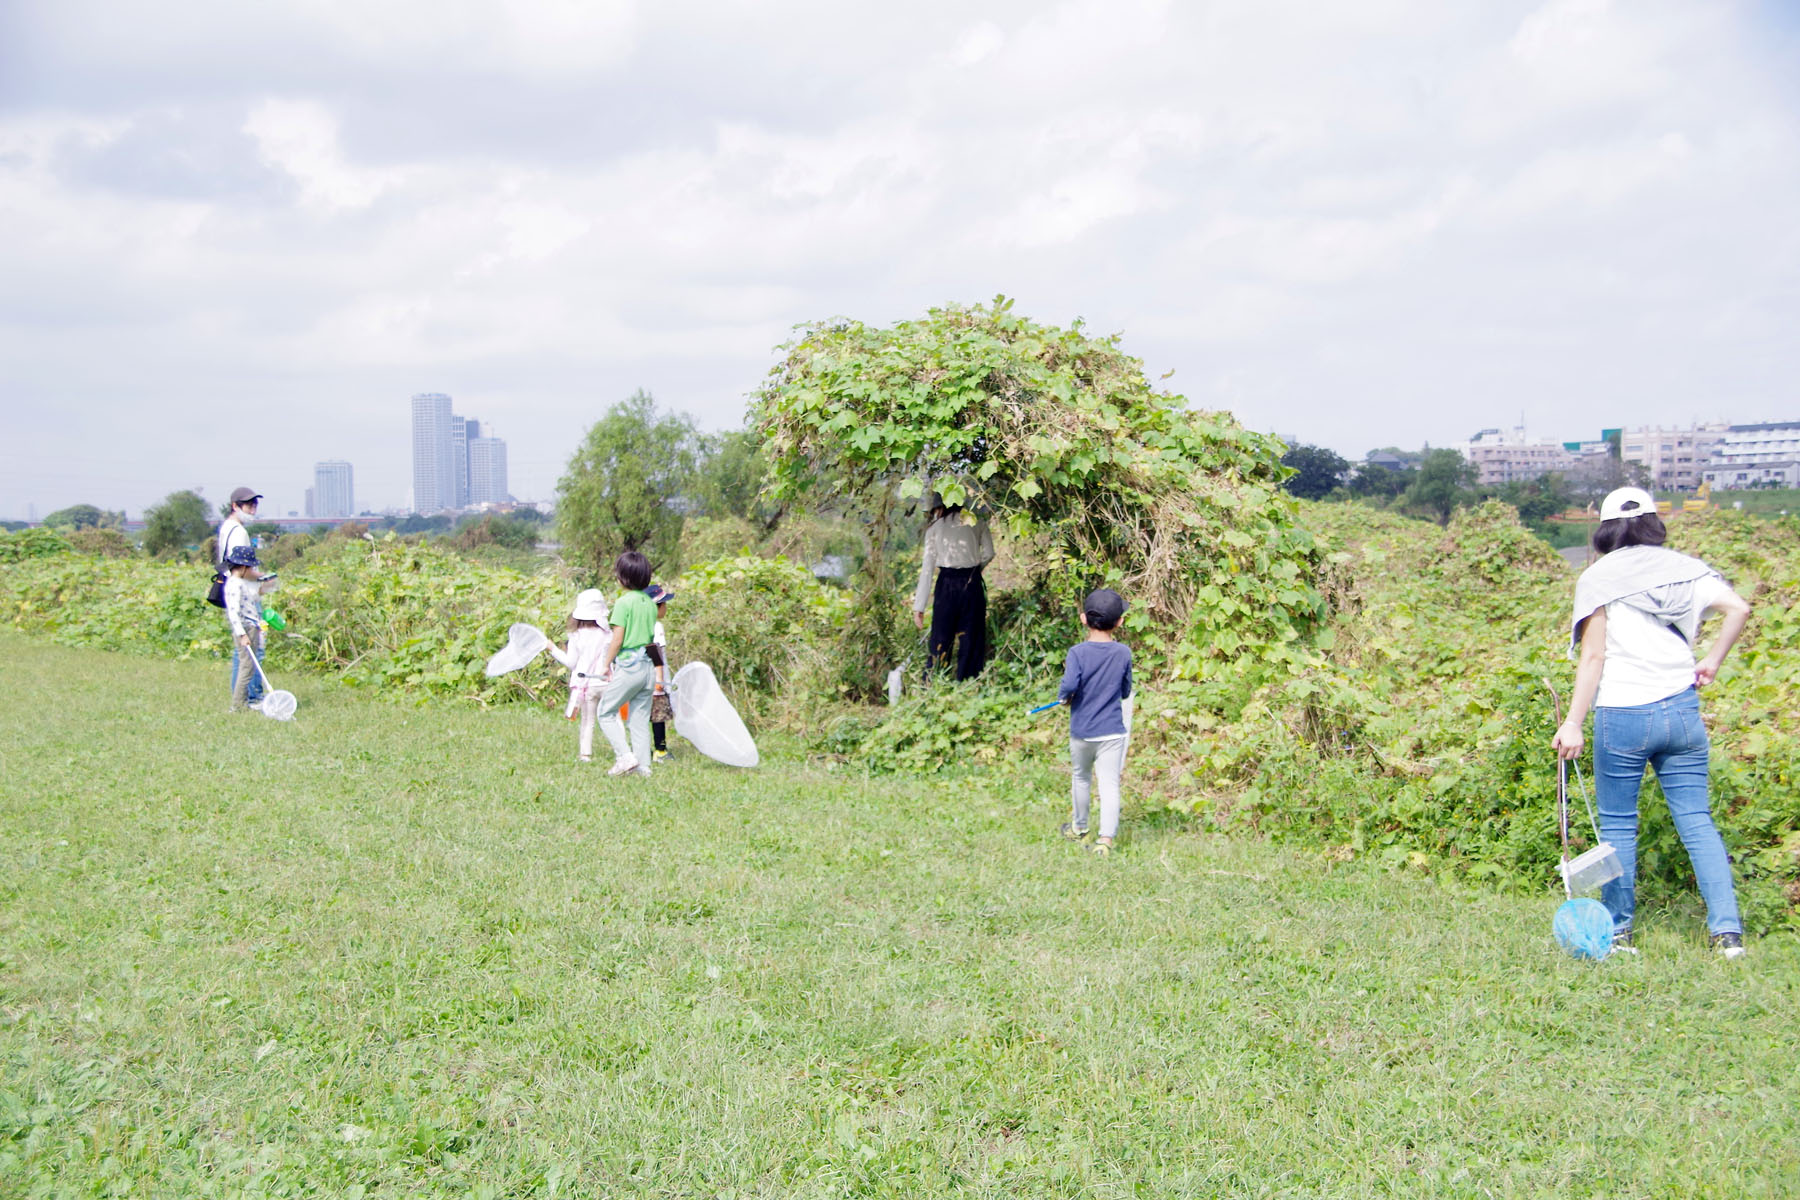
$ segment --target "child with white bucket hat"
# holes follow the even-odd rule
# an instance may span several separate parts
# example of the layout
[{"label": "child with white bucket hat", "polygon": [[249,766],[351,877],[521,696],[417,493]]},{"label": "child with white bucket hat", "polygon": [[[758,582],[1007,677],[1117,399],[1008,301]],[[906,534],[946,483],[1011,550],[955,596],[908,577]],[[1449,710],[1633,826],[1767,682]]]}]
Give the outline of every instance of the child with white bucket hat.
[{"label": "child with white bucket hat", "polygon": [[567,649],[559,649],[553,644],[547,647],[554,658],[568,669],[570,697],[564,714],[572,719],[579,715],[580,723],[578,754],[580,762],[592,762],[592,745],[598,707],[604,690],[603,663],[609,647],[608,608],[603,593],[596,588],[579,593],[569,620]]}]

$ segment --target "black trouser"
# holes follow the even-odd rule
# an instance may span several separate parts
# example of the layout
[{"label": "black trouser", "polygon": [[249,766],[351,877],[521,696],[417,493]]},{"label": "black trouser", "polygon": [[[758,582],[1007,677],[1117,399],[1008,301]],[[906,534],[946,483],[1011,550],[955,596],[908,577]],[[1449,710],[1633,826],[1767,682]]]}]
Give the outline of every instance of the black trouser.
[{"label": "black trouser", "polygon": [[928,642],[927,672],[955,655],[954,679],[960,680],[976,677],[984,667],[987,651],[986,625],[987,605],[981,567],[966,568],[939,568],[934,588],[933,609]]},{"label": "black trouser", "polygon": [[667,752],[666,731],[666,722],[653,721],[651,725],[653,736],[653,750],[663,752]]}]

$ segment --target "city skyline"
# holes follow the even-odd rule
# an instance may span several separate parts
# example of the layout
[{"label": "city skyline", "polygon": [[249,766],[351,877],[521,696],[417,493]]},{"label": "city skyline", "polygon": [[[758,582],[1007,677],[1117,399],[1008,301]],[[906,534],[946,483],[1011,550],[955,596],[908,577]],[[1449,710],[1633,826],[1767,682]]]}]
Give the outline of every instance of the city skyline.
[{"label": "city skyline", "polygon": [[[547,506],[554,504],[554,493],[542,496],[509,496],[508,446],[505,439],[479,436],[485,423],[452,413],[446,420],[447,429],[451,418],[462,420],[470,464],[478,453],[484,458],[484,491],[476,494],[472,476],[465,474],[462,481],[462,502],[453,507],[460,509],[483,503],[523,503]],[[1527,444],[1536,447],[1566,447],[1578,458],[1577,445],[1589,450],[1596,441],[1596,429],[1562,430],[1577,435],[1567,438],[1518,426],[1487,425],[1461,438],[1438,443],[1458,450],[1470,462],[1482,468],[1484,456],[1478,448],[1489,442],[1499,445]],[[334,514],[310,511],[322,502],[308,501],[318,488],[318,468],[334,464],[353,471],[352,460],[317,460],[312,466],[314,486],[300,488],[300,499],[293,500],[279,487],[267,489],[251,470],[216,481],[216,486],[190,485],[204,496],[223,495],[242,483],[257,487],[264,495],[263,512],[271,518],[291,519]],[[1690,431],[1696,429],[1800,429],[1800,399],[1785,419],[1746,422],[1726,419],[1665,425],[1613,425],[1627,434]],[[12,515],[0,514],[0,519],[37,521],[45,514],[77,503],[94,503],[103,508],[108,506],[83,495],[70,495],[51,500],[30,500],[22,511]],[[356,503],[351,514],[391,515],[423,512],[411,490],[394,503]],[[169,492],[183,489],[173,484],[140,504],[113,505],[137,520],[144,509],[162,500]],[[1534,478],[1536,473],[1517,469],[1493,474],[1483,467],[1481,486],[1517,479]],[[1690,488],[1699,482],[1698,462],[1692,476],[1657,480],[1657,487]],[[1660,460],[1654,455],[1621,455],[1642,462],[1660,475]],[[1431,439],[1419,439],[1415,447],[1405,439],[1388,443],[1406,451],[1430,447]],[[1352,463],[1358,463],[1378,447],[1373,446],[1343,456]],[[447,394],[418,393],[412,397],[415,402],[426,396],[434,396],[453,406],[455,400]],[[1546,465],[1549,470],[1567,470],[1570,464],[1558,461]],[[1800,434],[1783,434],[1790,445]],[[1299,444],[1319,444],[1299,435]]]},{"label": "city skyline", "polygon": [[453,412],[453,397],[444,393],[418,393],[411,396],[413,485],[409,509],[424,515],[465,509],[481,504],[503,504],[511,500],[508,490],[506,443],[493,435],[483,436],[482,422]]}]

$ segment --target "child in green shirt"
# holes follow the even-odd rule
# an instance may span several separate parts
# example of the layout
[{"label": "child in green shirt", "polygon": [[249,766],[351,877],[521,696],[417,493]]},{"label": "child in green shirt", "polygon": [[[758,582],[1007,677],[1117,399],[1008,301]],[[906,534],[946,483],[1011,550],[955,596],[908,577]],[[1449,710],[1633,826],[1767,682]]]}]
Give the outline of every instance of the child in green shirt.
[{"label": "child in green shirt", "polygon": [[[647,558],[637,551],[625,551],[615,562],[615,575],[624,591],[610,609],[611,638],[598,666],[604,685],[599,706],[600,725],[615,753],[616,761],[609,775],[637,774],[649,776],[651,759],[650,708],[654,675],[652,662],[645,649],[652,643],[656,619],[656,607],[643,590],[650,585],[652,573]],[[629,705],[629,745],[625,724],[616,714]]]}]

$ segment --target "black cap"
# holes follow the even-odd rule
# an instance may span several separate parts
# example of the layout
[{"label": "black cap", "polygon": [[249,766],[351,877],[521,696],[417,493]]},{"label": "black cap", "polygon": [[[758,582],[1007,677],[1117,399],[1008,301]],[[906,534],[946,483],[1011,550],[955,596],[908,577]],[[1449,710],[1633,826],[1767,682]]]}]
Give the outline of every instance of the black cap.
[{"label": "black cap", "polygon": [[1112,589],[1102,588],[1091,592],[1084,602],[1083,609],[1089,625],[1103,630],[1115,627],[1129,608],[1128,602]]},{"label": "black cap", "polygon": [[261,494],[248,487],[239,487],[230,494],[230,502],[233,506],[262,499]]}]

